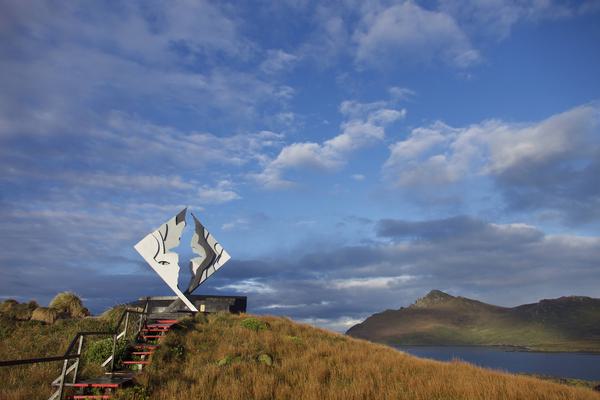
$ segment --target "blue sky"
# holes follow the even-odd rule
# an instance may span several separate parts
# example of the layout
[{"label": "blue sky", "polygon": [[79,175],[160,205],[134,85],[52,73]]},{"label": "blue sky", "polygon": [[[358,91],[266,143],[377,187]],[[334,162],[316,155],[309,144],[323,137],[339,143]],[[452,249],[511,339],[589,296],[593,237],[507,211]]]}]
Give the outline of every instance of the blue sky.
[{"label": "blue sky", "polygon": [[[118,1],[79,4],[67,1],[30,3],[0,0],[0,237],[5,245],[0,253],[0,297],[46,302],[59,290],[78,292],[93,311],[143,295],[168,294],[169,290],[133,250],[133,243],[188,205],[231,254],[233,259],[199,289],[200,293],[248,295],[250,312],[278,314],[340,330],[380,310],[405,306],[434,288],[507,306],[565,295],[600,296],[600,3],[596,1],[388,1],[280,2]],[[186,251],[182,245],[182,283],[186,278]]]}]

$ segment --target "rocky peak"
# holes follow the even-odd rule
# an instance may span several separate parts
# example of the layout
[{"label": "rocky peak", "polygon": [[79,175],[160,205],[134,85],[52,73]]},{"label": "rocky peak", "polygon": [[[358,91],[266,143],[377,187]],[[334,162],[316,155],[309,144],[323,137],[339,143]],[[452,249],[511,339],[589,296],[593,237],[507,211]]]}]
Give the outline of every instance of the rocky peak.
[{"label": "rocky peak", "polygon": [[417,299],[415,303],[409,306],[415,308],[422,308],[444,303],[450,300],[455,298],[455,297],[444,292],[439,290],[431,290],[427,295],[421,298]]}]

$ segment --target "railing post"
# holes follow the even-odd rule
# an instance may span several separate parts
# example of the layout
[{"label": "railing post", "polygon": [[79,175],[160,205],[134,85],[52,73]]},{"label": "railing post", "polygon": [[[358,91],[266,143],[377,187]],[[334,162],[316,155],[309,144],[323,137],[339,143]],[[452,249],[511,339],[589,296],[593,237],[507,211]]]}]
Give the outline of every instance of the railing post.
[{"label": "railing post", "polygon": [[127,334],[129,319],[129,311],[127,311],[126,314],[125,323],[124,334],[124,338],[127,339]]},{"label": "railing post", "polygon": [[111,367],[110,372],[111,370],[111,376],[113,375],[114,369],[115,359],[116,347],[117,337],[117,333],[115,332],[113,336],[113,340],[112,353]]},{"label": "railing post", "polygon": [[64,384],[66,371],[67,369],[68,359],[65,359],[63,363],[63,366],[61,374],[59,390],[58,391],[58,399],[61,400],[62,400],[62,397],[64,389]]},{"label": "railing post", "polygon": [[80,335],[77,353],[78,354],[78,358],[77,358],[73,375],[72,383],[75,384],[77,379],[78,370],[81,357],[81,354],[83,345],[84,335]]},{"label": "railing post", "polygon": [[148,302],[148,298],[146,298],[146,301],[144,305],[143,312],[140,316],[138,329],[138,333],[141,332],[142,329],[145,323],[147,318]]},{"label": "railing post", "polygon": [[144,312],[143,316],[144,318],[144,322],[145,324],[147,320],[147,316],[149,307],[149,299],[147,296],[143,312]]}]

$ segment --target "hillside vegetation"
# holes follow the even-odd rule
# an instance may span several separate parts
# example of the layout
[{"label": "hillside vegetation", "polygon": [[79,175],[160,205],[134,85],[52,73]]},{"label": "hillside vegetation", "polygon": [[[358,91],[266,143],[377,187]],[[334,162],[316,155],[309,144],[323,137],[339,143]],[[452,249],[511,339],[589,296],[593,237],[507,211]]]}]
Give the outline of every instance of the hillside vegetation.
[{"label": "hillside vegetation", "polygon": [[[535,400],[600,399],[600,395],[589,389],[569,386],[530,377],[507,374],[479,368],[462,362],[446,363],[420,359],[384,346],[296,323],[284,318],[223,314],[200,315],[184,320],[166,336],[148,369],[139,375],[136,386],[116,393],[120,400],[241,399],[344,399],[424,399],[469,399],[530,399]],[[0,360],[30,358],[62,354],[77,331],[101,331],[110,329],[120,313],[120,308],[110,310],[99,317],[62,318],[52,323],[18,319],[15,314],[0,312]],[[0,400],[45,399],[51,394],[50,382],[60,373],[61,362],[0,369]],[[102,353],[104,338],[99,338],[84,348],[83,376],[98,376],[103,372],[97,363],[108,355]]]},{"label": "hillside vegetation", "polygon": [[417,358],[385,346],[295,323],[285,318],[238,316],[226,314],[214,314],[207,317],[201,315],[183,322],[180,328],[169,333],[154,356],[154,363],[138,378],[138,387],[120,393],[118,398],[127,400],[142,399],[178,400],[182,398],[199,399],[320,399],[421,399],[425,400],[442,399],[506,399],[552,400],[557,399],[600,399],[600,395],[588,389],[576,388],[532,378],[491,371],[460,362],[445,363]]},{"label": "hillside vegetation", "polygon": [[573,296],[541,301],[537,303],[523,305],[512,308],[501,307],[462,297],[455,297],[435,289],[409,307],[398,310],[389,310],[372,315],[363,322],[350,328],[347,333],[352,336],[382,343],[404,345],[485,345],[516,346],[533,350],[548,351],[600,351],[600,299]]},{"label": "hillside vegetation", "polygon": [[[111,329],[119,312],[113,312],[98,318],[90,317],[81,318],[88,312],[78,299],[74,300],[71,294],[59,294],[51,304],[62,306],[68,307],[68,310],[51,307],[39,307],[36,302],[20,303],[10,299],[0,304],[0,360],[28,359],[62,355],[77,332],[82,331],[106,331]],[[10,367],[0,367],[0,399],[5,400],[46,399],[53,393],[49,383],[61,373],[62,362],[56,362]],[[99,365],[83,360],[82,365],[82,376],[93,376],[101,371]],[[89,337],[84,352],[94,348],[94,344],[106,337]],[[72,317],[69,312],[75,313],[79,318]],[[51,316],[47,317],[48,312]]]}]

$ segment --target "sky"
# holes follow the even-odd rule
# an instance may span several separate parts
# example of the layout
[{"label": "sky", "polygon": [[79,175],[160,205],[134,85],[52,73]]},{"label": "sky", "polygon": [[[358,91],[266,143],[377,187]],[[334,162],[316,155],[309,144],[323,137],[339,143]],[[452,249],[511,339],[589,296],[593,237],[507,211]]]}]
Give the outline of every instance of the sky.
[{"label": "sky", "polygon": [[[233,258],[198,289],[197,294],[247,295],[249,312],[281,315],[341,332],[375,312],[404,307],[433,289],[509,307],[567,295],[600,296],[600,2],[539,0],[337,1],[117,1],[97,2],[0,0],[0,279],[0,297],[47,303],[58,291],[75,291],[93,312],[143,296],[171,294],[169,289],[132,248],[142,237],[188,206]],[[185,233],[180,250],[180,288],[188,281],[189,233]]]}]

